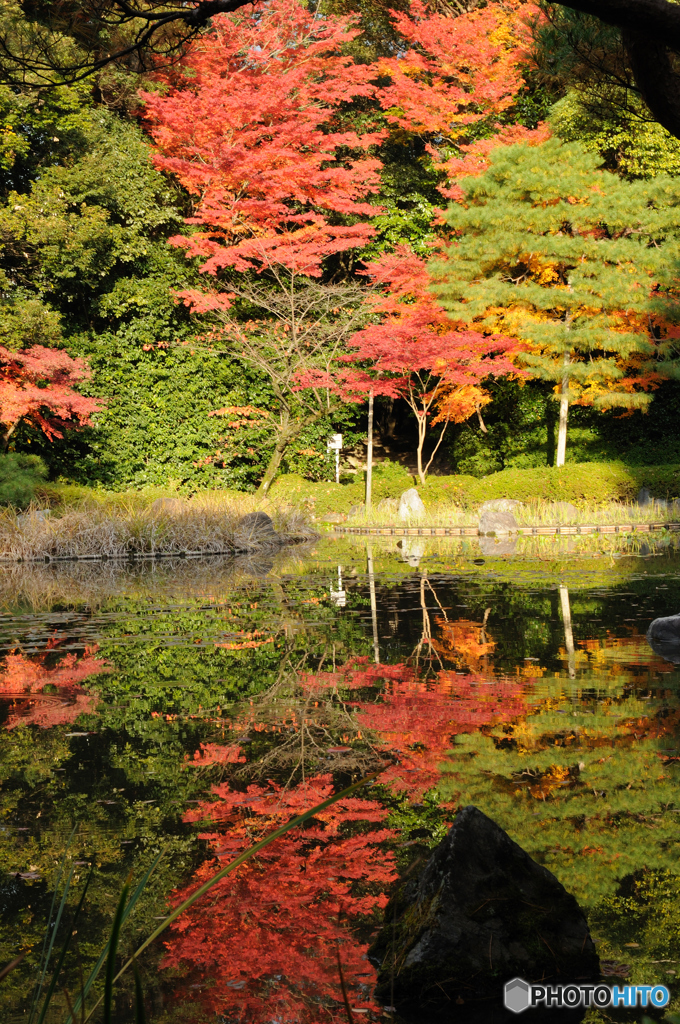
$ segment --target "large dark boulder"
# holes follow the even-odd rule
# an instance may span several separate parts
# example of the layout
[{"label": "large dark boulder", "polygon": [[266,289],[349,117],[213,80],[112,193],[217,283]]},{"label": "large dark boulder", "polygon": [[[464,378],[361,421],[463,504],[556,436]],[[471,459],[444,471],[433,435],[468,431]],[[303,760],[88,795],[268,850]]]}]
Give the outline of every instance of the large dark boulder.
[{"label": "large dark boulder", "polygon": [[472,805],[460,810],[447,837],[435,848],[419,877],[403,882],[386,907],[384,926],[368,952],[369,959],[378,967],[377,999],[384,1005],[394,1005],[402,1020],[422,1022],[467,1019],[472,1008],[501,1008],[504,984],[517,976],[529,982],[567,983],[593,980],[599,978],[599,962],[584,915],[576,900],[548,870],[536,862],[493,821]]},{"label": "large dark boulder", "polygon": [[680,664],[680,613],[672,616],[656,618],[650,625],[646,635],[648,643],[655,653],[659,655],[667,661],[676,664]]},{"label": "large dark boulder", "polygon": [[242,516],[236,524],[234,531],[234,545],[237,551],[248,552],[265,548],[275,547],[281,543],[281,539],[275,530],[271,517],[262,511],[258,511]]}]

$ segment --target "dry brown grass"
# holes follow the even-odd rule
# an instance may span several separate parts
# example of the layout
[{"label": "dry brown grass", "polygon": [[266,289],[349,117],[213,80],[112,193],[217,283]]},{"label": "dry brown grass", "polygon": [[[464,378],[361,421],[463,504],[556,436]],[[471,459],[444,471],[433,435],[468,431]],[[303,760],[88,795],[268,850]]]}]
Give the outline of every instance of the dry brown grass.
[{"label": "dry brown grass", "polygon": [[[315,535],[307,519],[298,511],[284,507],[276,507],[247,495],[237,498],[232,494],[213,492],[196,495],[191,498],[163,498],[142,506],[138,500],[126,502],[85,499],[77,503],[48,511],[33,506],[21,515],[11,508],[0,511],[0,559],[7,561],[28,561],[62,559],[116,559],[193,554],[230,554],[238,550],[252,552],[273,550],[284,544],[312,539]],[[277,535],[268,535],[256,529],[237,529],[243,515],[260,510],[271,516]]]}]

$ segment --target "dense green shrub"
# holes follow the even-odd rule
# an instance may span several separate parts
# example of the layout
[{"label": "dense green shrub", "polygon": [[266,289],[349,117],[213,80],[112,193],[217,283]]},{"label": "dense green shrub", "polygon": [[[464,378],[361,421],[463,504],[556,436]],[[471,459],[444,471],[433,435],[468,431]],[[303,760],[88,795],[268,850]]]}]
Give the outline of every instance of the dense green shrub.
[{"label": "dense green shrub", "polygon": [[471,476],[430,477],[420,492],[426,505],[448,501],[468,508],[484,501],[507,497],[527,502],[564,500],[573,502],[586,501],[595,502],[616,501],[629,502],[635,499],[640,489],[645,486],[657,498],[673,498],[680,495],[680,465],[630,467],[618,462],[571,464],[561,468],[541,467],[522,469],[512,468],[478,479]]},{"label": "dense green shrub", "polygon": [[9,505],[22,508],[27,506],[35,496],[36,489],[45,479],[47,475],[47,468],[42,460],[38,456],[12,452],[0,455],[0,504]]},{"label": "dense green shrub", "polygon": [[[448,504],[471,509],[485,501],[501,498],[512,498],[528,503],[544,501],[599,502],[617,501],[630,502],[635,500],[641,488],[648,488],[655,498],[674,498],[680,496],[680,464],[630,467],[618,462],[572,464],[558,469],[550,467],[516,468],[507,469],[480,479],[470,475],[430,476],[424,487],[417,488],[427,508]],[[287,502],[304,507],[317,516],[333,513],[347,513],[352,507],[363,505],[365,493],[365,474],[357,474],[354,479],[337,485],[329,482],[312,483],[298,474],[282,474],[274,482],[270,494],[276,502]],[[405,490],[414,486],[413,477],[400,465],[385,462],[374,467],[373,504],[375,508],[383,498],[397,498]]]}]

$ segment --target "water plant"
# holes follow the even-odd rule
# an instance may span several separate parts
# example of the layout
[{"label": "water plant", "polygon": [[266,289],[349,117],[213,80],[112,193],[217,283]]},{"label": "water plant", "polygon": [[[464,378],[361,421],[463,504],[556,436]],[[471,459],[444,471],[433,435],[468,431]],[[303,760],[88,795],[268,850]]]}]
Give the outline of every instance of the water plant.
[{"label": "water plant", "polygon": [[[162,856],[162,852],[157,855],[130,896],[131,877],[127,879],[122,889],[106,945],[86,981],[81,981],[81,991],[75,1000],[66,992],[68,1011],[63,1024],[86,1024],[102,1005],[104,1024],[111,1024],[115,985],[130,967],[135,973],[138,958],[165,930],[218,883],[272,843],[293,829],[297,828],[336,803],[352,795],[376,776],[368,776],[338,792],[334,793],[263,837],[229,862],[185,899],[167,916],[117,972],[116,959],[121,930],[133,910]],[[67,863],[65,855],[58,870],[57,879],[29,1020],[29,1024],[44,1024],[48,1011],[52,1010],[62,970],[74,930],[83,907],[92,875],[92,868],[85,882],[72,921],[57,957],[57,961],[43,995],[46,976],[73,877],[73,866],[68,874],[56,916],[52,920],[59,881]],[[86,998],[106,963],[104,991],[87,1010]],[[144,1019],[143,994],[140,978],[135,974],[136,1014],[138,1024]],[[0,982],[22,961],[20,956],[0,970]]]}]

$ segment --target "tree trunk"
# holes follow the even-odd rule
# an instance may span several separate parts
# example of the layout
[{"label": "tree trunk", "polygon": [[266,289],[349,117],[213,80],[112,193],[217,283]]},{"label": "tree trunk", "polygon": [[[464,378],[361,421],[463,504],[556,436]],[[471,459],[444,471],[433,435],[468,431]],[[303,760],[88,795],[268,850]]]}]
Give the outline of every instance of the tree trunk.
[{"label": "tree trunk", "polygon": [[426,476],[423,467],[423,451],[427,429],[427,417],[425,413],[417,412],[418,434],[417,461],[417,469],[418,475],[421,485],[425,485]]},{"label": "tree trunk", "polygon": [[372,389],[369,393],[368,409],[367,452],[366,485],[365,500],[365,512],[367,513],[371,510],[372,494],[372,474],[373,452],[373,427],[374,397]]},{"label": "tree trunk", "polygon": [[303,423],[294,424],[291,428],[290,421],[290,416],[287,412],[283,414],[283,419],[275,447],[257,491],[257,495],[267,495],[281,463],[285,451],[290,443],[301,431],[304,425]]},{"label": "tree trunk", "polygon": [[264,475],[256,492],[260,496],[267,494],[275,477],[285,452],[290,443],[301,433],[304,428],[317,421],[326,415],[331,415],[336,409],[332,408],[309,414],[305,420],[294,421],[291,426],[290,415],[286,413],[282,426],[278,433],[278,439]]},{"label": "tree trunk", "polygon": [[268,492],[279,468],[285,450],[290,442],[294,438],[290,437],[282,437],[278,440],[257,491],[257,495],[266,495]]},{"label": "tree trunk", "polygon": [[556,467],[564,466],[566,454],[567,428],[569,399],[568,400],[569,382],[569,369],[570,357],[568,353],[564,354],[564,368],[561,385],[558,437],[556,460]]},{"label": "tree trunk", "polygon": [[369,578],[369,584],[373,637],[374,658],[375,664],[380,664],[380,653],[377,612],[375,580],[372,547],[369,541],[366,545],[367,563],[367,570]]},{"label": "tree trunk", "polygon": [[574,678],[576,674],[575,667],[575,652],[571,614],[570,607],[569,592],[566,586],[560,584],[559,589],[561,608],[565,638],[565,646],[567,654],[568,666],[568,671],[570,678]]}]

